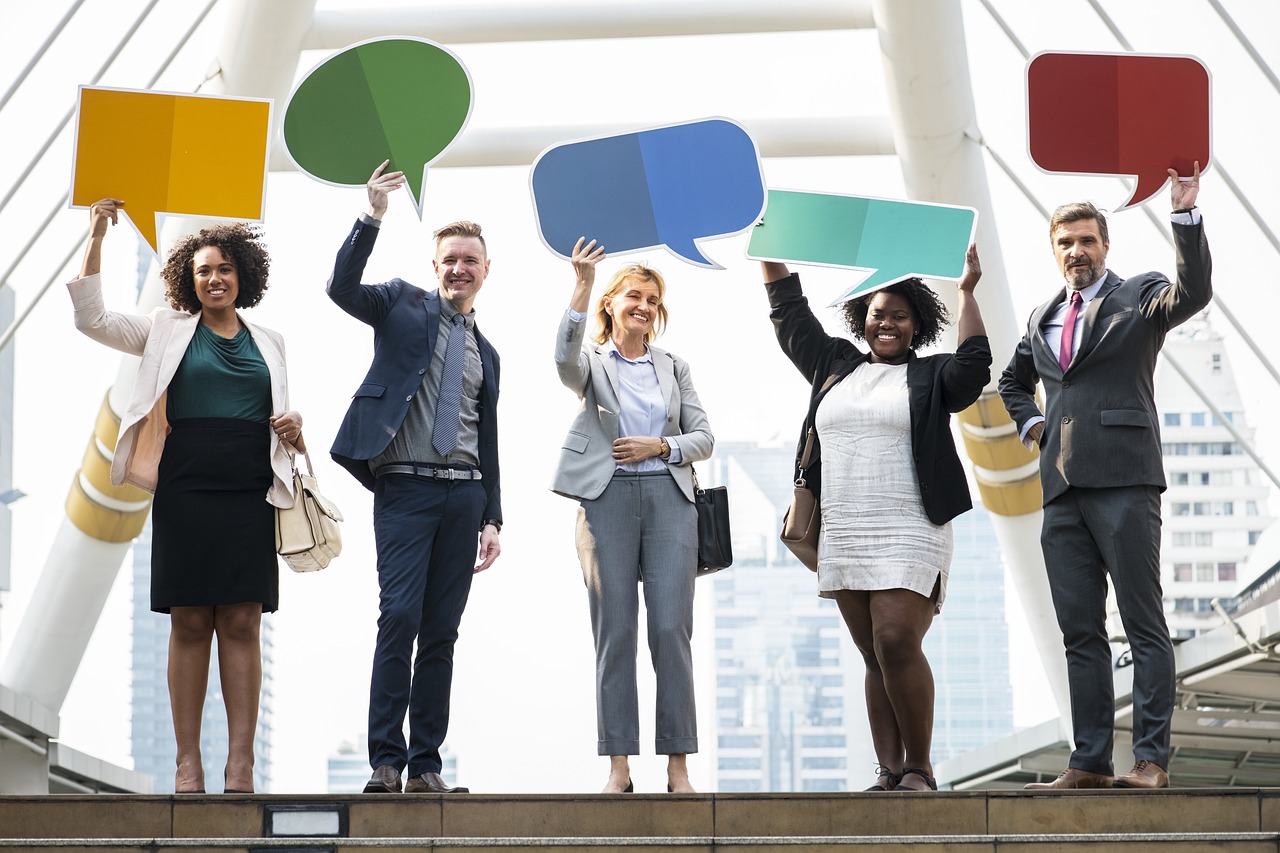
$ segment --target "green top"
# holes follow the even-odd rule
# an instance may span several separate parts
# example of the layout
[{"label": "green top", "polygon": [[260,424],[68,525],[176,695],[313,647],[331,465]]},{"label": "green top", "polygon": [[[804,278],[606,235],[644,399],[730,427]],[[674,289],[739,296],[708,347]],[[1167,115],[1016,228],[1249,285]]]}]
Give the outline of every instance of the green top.
[{"label": "green top", "polygon": [[167,416],[170,420],[190,418],[233,418],[266,423],[271,415],[271,385],[269,371],[249,331],[244,327],[232,338],[224,338],[200,322],[168,389]]}]

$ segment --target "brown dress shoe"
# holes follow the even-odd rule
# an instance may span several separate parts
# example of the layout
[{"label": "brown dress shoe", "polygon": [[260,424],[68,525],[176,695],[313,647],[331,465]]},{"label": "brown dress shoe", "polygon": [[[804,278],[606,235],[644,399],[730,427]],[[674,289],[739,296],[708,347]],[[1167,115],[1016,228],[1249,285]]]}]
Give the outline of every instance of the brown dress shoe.
[{"label": "brown dress shoe", "polygon": [[364,788],[362,793],[399,793],[401,789],[400,770],[390,765],[382,765],[375,768],[371,778]]},{"label": "brown dress shoe", "polygon": [[469,787],[449,786],[438,773],[428,772],[408,778],[405,787],[406,794],[426,793],[443,794],[456,793],[469,793]]},{"label": "brown dress shoe", "polygon": [[1046,783],[1039,782],[1026,784],[1023,789],[1030,790],[1098,789],[1105,788],[1111,788],[1113,784],[1113,776],[1094,773],[1075,768],[1069,768],[1063,772],[1054,781]]},{"label": "brown dress shoe", "polygon": [[1158,789],[1167,788],[1169,784],[1168,772],[1158,765],[1146,760],[1139,760],[1128,774],[1122,775],[1115,778],[1114,785],[1119,788],[1140,789]]}]

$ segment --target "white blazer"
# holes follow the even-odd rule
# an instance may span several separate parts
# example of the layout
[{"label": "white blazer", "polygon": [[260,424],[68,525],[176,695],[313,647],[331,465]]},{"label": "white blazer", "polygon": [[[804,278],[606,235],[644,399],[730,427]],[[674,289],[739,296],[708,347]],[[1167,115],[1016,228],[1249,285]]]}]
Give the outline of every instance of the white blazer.
[{"label": "white blazer", "polygon": [[[612,442],[619,437],[620,406],[616,365],[604,345],[583,348],[583,342],[589,318],[574,323],[566,313],[561,322],[556,341],[555,359],[561,382],[581,397],[582,405],[564,441],[552,488],[554,492],[568,497],[591,500],[598,498],[613,477],[616,467],[612,454]],[[689,502],[694,500],[691,463],[709,458],[714,448],[714,440],[706,414],[694,389],[688,364],[665,350],[649,346],[666,411],[662,436],[677,438],[682,454],[682,462],[666,467]]]},{"label": "white blazer", "polygon": [[[108,312],[103,304],[100,273],[71,281],[67,286],[73,301],[76,328],[94,340],[141,359],[133,388],[123,414],[111,469],[111,481],[116,486],[128,483],[154,494],[157,482],[159,463],[169,429],[166,412],[167,390],[201,319],[199,313],[193,315],[160,306],[145,316]],[[237,312],[237,316],[249,331],[269,370],[273,415],[289,410],[283,337],[277,333],[249,322]],[[285,508],[293,505],[292,461],[274,431],[270,430],[271,461],[274,477],[265,499],[274,506]]]}]

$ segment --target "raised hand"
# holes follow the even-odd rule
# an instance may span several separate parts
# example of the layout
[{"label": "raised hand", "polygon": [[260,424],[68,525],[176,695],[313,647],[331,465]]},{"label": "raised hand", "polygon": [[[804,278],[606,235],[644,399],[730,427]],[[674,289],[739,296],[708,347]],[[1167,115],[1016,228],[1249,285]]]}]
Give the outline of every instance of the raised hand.
[{"label": "raised hand", "polygon": [[368,214],[375,219],[381,220],[388,207],[388,194],[404,185],[405,180],[403,171],[395,171],[384,173],[389,164],[390,160],[384,160],[380,166],[374,171],[366,186],[369,202]]},{"label": "raised hand", "polygon": [[606,257],[603,245],[597,247],[596,240],[591,240],[588,244],[585,237],[580,237],[575,245],[570,259],[574,270],[577,285],[589,288],[594,284],[596,264]]},{"label": "raised hand", "polygon": [[965,265],[962,277],[958,284],[959,290],[973,293],[982,274],[982,270],[975,242],[975,244],[970,244],[966,253]]},{"label": "raised hand", "polygon": [[1184,210],[1195,207],[1198,194],[1200,178],[1200,167],[1198,161],[1194,161],[1192,176],[1188,179],[1180,178],[1176,170],[1171,168],[1167,170],[1171,180],[1171,201],[1173,210]]}]

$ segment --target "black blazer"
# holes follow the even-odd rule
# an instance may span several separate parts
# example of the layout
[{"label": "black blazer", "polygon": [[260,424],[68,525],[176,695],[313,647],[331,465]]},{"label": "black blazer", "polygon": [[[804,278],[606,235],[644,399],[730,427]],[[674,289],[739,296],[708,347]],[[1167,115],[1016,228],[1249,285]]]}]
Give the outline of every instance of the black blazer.
[{"label": "black blazer", "polygon": [[[991,354],[987,336],[972,336],[958,346],[956,353],[919,357],[910,352],[907,365],[912,446],[917,480],[925,512],[931,522],[940,525],[972,508],[968,484],[950,429],[950,414],[964,409],[976,401],[990,379]],[[811,401],[797,448],[796,463],[798,469],[806,436],[820,402],[835,383],[828,378],[843,378],[871,356],[846,339],[828,336],[802,293],[797,273],[766,285],[771,307],[771,317],[781,348],[811,384]],[[816,435],[806,478],[808,488],[821,497],[821,446]]]},{"label": "black blazer", "polygon": [[[425,291],[398,278],[382,284],[359,283],[379,230],[358,220],[338,253],[327,293],[340,308],[374,328],[374,358],[362,384],[357,388],[331,448],[331,456],[370,490],[375,482],[367,462],[383,452],[402,425],[431,360],[440,320],[439,291]],[[475,326],[483,371],[478,428],[480,470],[488,501],[482,517],[501,521],[496,405],[498,397],[500,366],[497,352]]]}]

